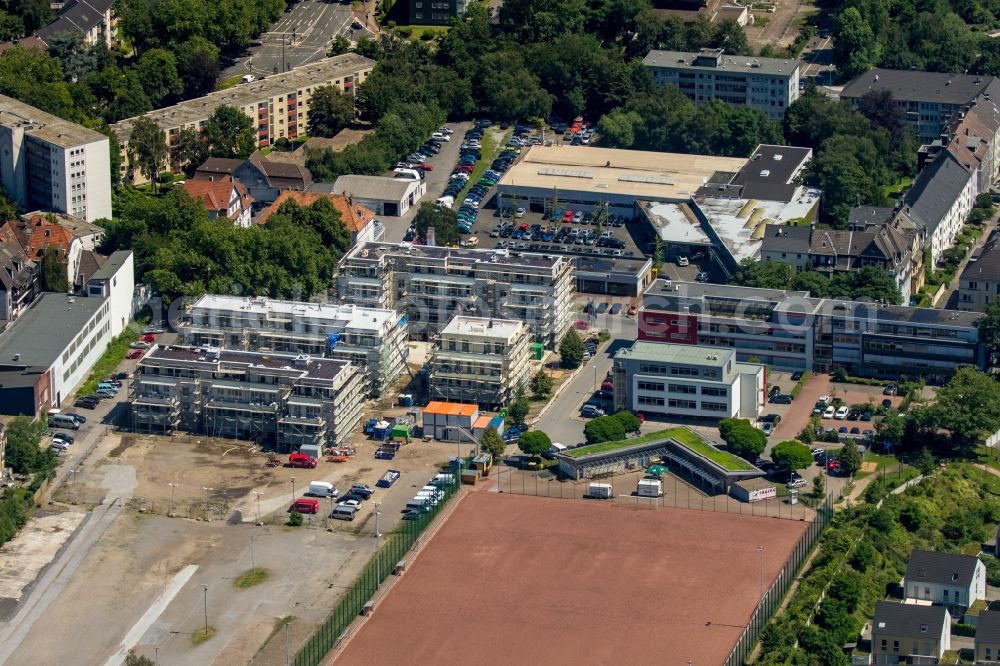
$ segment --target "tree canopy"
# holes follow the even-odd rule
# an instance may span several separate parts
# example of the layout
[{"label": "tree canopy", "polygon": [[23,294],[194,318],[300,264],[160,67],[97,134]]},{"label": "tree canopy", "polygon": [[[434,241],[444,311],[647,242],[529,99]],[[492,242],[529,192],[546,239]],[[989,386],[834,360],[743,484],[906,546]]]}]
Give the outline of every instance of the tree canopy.
[{"label": "tree canopy", "polygon": [[520,434],[518,441],[518,447],[524,454],[535,455],[548,451],[552,445],[551,440],[547,434],[539,430],[531,430]]},{"label": "tree canopy", "polygon": [[328,85],[315,88],[309,101],[308,130],[309,136],[326,137],[333,137],[342,129],[351,124],[355,118],[355,107],[353,95],[347,94],[335,86]]},{"label": "tree canopy", "polygon": [[808,468],[813,462],[811,452],[807,446],[796,440],[787,440],[774,446],[771,452],[771,460],[781,468],[792,470],[796,470]]},{"label": "tree canopy", "polygon": [[767,437],[762,431],[751,424],[749,420],[745,419],[726,418],[721,420],[719,424],[720,435],[727,445],[730,451],[736,455],[749,460],[755,460],[766,449]]},{"label": "tree canopy", "polygon": [[587,444],[591,444],[608,441],[619,441],[625,439],[626,431],[621,421],[613,416],[608,415],[595,418],[587,422],[584,428],[584,433]]},{"label": "tree canopy", "polygon": [[583,342],[576,330],[571,327],[563,337],[559,344],[559,352],[561,363],[564,368],[574,369],[580,366],[583,360],[584,348]]},{"label": "tree canopy", "polygon": [[773,261],[757,261],[749,258],[743,260],[731,280],[733,284],[764,289],[789,289],[809,291],[812,297],[880,301],[898,305],[902,303],[902,296],[892,277],[886,271],[870,265],[857,271],[836,273],[831,276],[812,270],[798,271],[790,264]]},{"label": "tree canopy", "polygon": [[430,202],[421,203],[413,223],[418,238],[426,243],[428,228],[434,228],[434,244],[441,246],[457,245],[460,239],[457,227],[457,215],[453,209]]},{"label": "tree canopy", "polygon": [[960,367],[949,381],[937,391],[934,403],[923,409],[931,424],[949,431],[954,442],[962,448],[968,448],[986,436],[1000,429],[1000,384],[988,375],[972,367]]},{"label": "tree canopy", "polygon": [[506,446],[502,438],[495,427],[488,427],[479,441],[484,451],[488,452],[496,459],[502,457],[505,451]]}]

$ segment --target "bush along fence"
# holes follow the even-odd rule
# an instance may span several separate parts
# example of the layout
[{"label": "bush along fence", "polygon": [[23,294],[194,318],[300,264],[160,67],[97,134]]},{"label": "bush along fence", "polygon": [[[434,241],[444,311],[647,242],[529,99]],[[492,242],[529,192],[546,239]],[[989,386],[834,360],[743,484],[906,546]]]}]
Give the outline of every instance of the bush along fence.
[{"label": "bush along fence", "polygon": [[324,622],[307,642],[296,654],[292,662],[293,666],[317,666],[344,636],[345,632],[364,610],[365,606],[379,590],[384,580],[393,573],[397,565],[410,550],[437,515],[459,491],[459,480],[456,475],[456,484],[441,487],[445,497],[424,514],[414,520],[406,521],[394,532],[386,536],[384,542],[369,561],[365,568]]},{"label": "bush along fence", "polygon": [[799,570],[822,533],[830,523],[834,513],[832,496],[828,496],[819,509],[815,520],[807,525],[806,531],[799,540],[775,580],[766,591],[763,597],[752,614],[748,623],[733,650],[726,661],[724,666],[743,666],[751,654],[761,633],[781,603]]}]

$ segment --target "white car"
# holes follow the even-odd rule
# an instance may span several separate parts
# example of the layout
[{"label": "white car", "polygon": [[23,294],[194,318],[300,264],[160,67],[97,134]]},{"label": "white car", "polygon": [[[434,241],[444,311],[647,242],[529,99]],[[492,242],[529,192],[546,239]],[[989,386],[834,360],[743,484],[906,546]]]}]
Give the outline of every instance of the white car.
[{"label": "white car", "polygon": [[825,449],[821,448],[815,448],[811,451],[812,457],[816,457],[825,453],[826,451]]},{"label": "white car", "polygon": [[836,410],[835,416],[834,418],[838,420],[845,420],[849,412],[849,408],[846,406],[842,406]]},{"label": "white car", "polygon": [[823,414],[823,418],[828,419],[833,419],[836,413],[836,409],[832,406],[826,408]]},{"label": "white car", "polygon": [[360,508],[360,501],[351,499],[352,500],[345,500],[338,502],[338,506],[352,507],[356,509]]},{"label": "white car", "polygon": [[791,489],[800,488],[806,486],[807,484],[806,480],[802,478],[797,478],[792,480],[787,483],[787,487]]},{"label": "white car", "polygon": [[521,218],[525,215],[526,211],[523,207],[518,207],[515,211],[515,217],[517,218]]},{"label": "white car", "polygon": [[817,399],[817,404],[829,405],[832,399],[831,396],[827,395],[822,395]]},{"label": "white car", "polygon": [[681,255],[683,256],[678,257],[677,262],[678,266],[685,267],[689,265],[689,259],[685,256]]},{"label": "white car", "polygon": [[437,132],[440,133],[450,135],[454,133],[454,132],[455,131],[450,128],[443,126],[438,128]]},{"label": "white car", "polygon": [[438,132],[432,133],[431,139],[446,142],[450,142],[451,137],[449,135]]}]

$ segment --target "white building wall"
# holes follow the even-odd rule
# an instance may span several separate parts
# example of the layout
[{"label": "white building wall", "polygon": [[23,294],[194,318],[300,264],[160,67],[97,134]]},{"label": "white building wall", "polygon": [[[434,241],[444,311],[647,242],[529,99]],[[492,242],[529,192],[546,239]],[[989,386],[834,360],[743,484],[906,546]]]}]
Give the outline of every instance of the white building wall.
[{"label": "white building wall", "polygon": [[934,231],[931,241],[932,260],[935,264],[940,258],[943,252],[952,247],[957,236],[960,232],[972,208],[977,194],[976,179],[971,173],[965,186],[953,205]]},{"label": "white building wall", "polygon": [[50,375],[53,406],[59,407],[85,379],[96,362],[103,354],[113,337],[109,303],[105,303],[88,322],[86,327],[58,357],[52,367]]},{"label": "white building wall", "polygon": [[105,137],[100,141],[96,141],[85,145],[83,154],[86,172],[85,184],[86,208],[86,214],[78,216],[89,222],[93,222],[99,219],[110,219],[112,216],[109,139]]},{"label": "white building wall", "polygon": [[110,305],[111,329],[112,338],[123,332],[131,319],[132,313],[133,292],[135,288],[134,271],[134,256],[130,252],[120,269],[111,279],[111,286],[108,301]]}]

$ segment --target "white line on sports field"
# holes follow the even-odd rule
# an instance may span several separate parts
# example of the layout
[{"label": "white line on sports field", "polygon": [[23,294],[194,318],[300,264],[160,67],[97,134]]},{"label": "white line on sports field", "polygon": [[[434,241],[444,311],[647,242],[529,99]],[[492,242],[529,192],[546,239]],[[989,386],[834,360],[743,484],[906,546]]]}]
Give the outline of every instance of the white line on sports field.
[{"label": "white line on sports field", "polygon": [[127,653],[136,644],[159,617],[174,598],[198,569],[198,565],[188,565],[175,575],[167,587],[129,631],[122,641],[117,651],[105,662],[105,666],[120,666],[124,660]]}]

